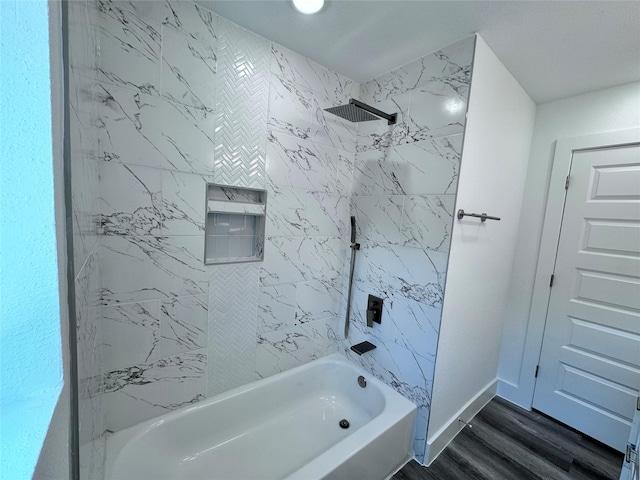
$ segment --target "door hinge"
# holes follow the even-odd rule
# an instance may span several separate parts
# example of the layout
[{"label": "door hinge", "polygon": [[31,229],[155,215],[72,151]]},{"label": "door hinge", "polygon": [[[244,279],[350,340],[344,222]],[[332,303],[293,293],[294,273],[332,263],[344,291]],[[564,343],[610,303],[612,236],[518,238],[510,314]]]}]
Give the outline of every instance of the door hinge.
[{"label": "door hinge", "polygon": [[637,397],[636,410],[640,411],[640,396]]},{"label": "door hinge", "polygon": [[626,448],[625,461],[628,463],[635,464],[637,465],[639,461],[639,452],[633,448],[635,447],[630,443],[628,443]]},{"label": "door hinge", "polygon": [[539,365],[537,365],[536,368],[534,377],[536,378],[538,377],[539,369]]},{"label": "door hinge", "polygon": [[565,183],[565,190],[568,190],[569,185],[570,181],[570,177],[571,176],[567,175]]},{"label": "door hinge", "polygon": [[550,282],[549,287],[552,287],[553,285],[554,279],[554,275],[552,274],[550,278]]}]

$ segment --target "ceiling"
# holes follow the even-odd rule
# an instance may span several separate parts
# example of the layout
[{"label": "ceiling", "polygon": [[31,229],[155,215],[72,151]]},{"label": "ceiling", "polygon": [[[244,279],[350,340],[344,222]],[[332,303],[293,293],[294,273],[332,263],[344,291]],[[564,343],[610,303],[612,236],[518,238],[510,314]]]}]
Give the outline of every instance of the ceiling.
[{"label": "ceiling", "polygon": [[321,12],[310,16],[299,14],[288,0],[195,0],[200,4],[242,26],[313,60],[358,82],[367,81],[476,32],[482,37],[537,104],[640,80],[640,1],[551,1],[531,0],[509,1],[477,0],[473,1],[389,0],[329,0]]}]

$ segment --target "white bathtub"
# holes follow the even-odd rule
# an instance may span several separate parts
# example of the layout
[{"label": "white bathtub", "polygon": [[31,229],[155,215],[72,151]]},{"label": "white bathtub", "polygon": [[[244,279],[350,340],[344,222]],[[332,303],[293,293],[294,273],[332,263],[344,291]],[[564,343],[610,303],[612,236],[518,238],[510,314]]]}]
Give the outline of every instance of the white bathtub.
[{"label": "white bathtub", "polygon": [[[335,354],[327,357],[236,389],[191,406],[142,423],[112,435],[107,442],[107,459],[105,475],[107,480],[182,479],[232,480],[269,479],[309,480],[320,479],[384,479],[390,476],[412,457],[413,430],[416,412],[415,405],[340,355]],[[347,419],[351,424],[347,430],[339,426],[340,419]],[[360,375],[365,377],[367,385],[361,389],[357,380]]]}]

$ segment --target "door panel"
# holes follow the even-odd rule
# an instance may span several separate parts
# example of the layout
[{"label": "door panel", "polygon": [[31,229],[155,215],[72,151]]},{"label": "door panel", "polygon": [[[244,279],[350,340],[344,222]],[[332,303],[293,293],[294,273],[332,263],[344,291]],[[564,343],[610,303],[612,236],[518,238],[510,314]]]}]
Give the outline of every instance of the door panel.
[{"label": "door panel", "polygon": [[571,333],[568,345],[605,357],[608,356],[610,350],[616,351],[618,361],[632,365],[637,361],[639,336],[625,331],[613,328],[600,324],[569,317],[572,324],[571,329]]},{"label": "door panel", "polygon": [[631,165],[627,166],[603,166],[594,168],[593,173],[594,177],[590,191],[590,200],[634,199],[638,200],[640,197],[638,190],[638,185],[640,185],[640,168],[636,165]]},{"label": "door panel", "polygon": [[582,249],[587,253],[600,253],[619,254],[625,256],[631,256],[640,254],[640,226],[631,222],[625,223],[618,221],[586,220],[586,229]]},{"label": "door panel", "polygon": [[567,424],[621,451],[625,448],[640,384],[640,145],[632,145],[602,149],[574,152],[571,169],[571,182],[567,194],[547,317],[533,406]]},{"label": "door panel", "polygon": [[[558,365],[577,366],[584,371],[593,373],[595,376],[607,379],[616,384],[629,386],[633,384],[637,377],[637,371],[634,367],[617,358],[613,358],[609,355],[604,355],[574,347],[567,344],[562,350],[558,358]],[[625,417],[626,411],[620,416]]]},{"label": "door panel", "polygon": [[640,281],[636,278],[587,270],[577,269],[575,298],[588,303],[594,303],[604,305],[610,305],[619,308],[632,310],[636,310],[640,309],[640,299],[638,295],[640,291]]},{"label": "door panel", "polygon": [[[610,413],[615,416],[618,411],[631,408],[632,410],[635,405],[635,396],[633,390],[617,383],[583,370],[577,369],[568,365],[563,365],[563,370],[556,388],[561,392],[591,405],[597,409],[601,409],[605,414]],[[604,406],[608,406],[611,410],[606,410]],[[600,387],[604,386],[608,387],[605,389]]]}]

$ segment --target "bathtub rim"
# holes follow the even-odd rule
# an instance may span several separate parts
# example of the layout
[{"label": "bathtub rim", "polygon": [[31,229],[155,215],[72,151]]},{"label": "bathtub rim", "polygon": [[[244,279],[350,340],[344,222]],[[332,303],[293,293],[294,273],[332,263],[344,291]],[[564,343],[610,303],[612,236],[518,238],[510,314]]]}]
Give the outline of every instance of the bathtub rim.
[{"label": "bathtub rim", "polygon": [[[280,382],[296,375],[300,372],[321,364],[342,365],[354,371],[355,376],[362,375],[366,378],[368,385],[375,386],[382,394],[385,403],[381,412],[364,425],[345,438],[341,439],[302,467],[288,475],[285,479],[310,478],[310,474],[318,474],[321,479],[340,465],[338,462],[330,466],[326,464],[327,457],[341,458],[346,462],[360,452],[372,441],[380,436],[389,428],[411,416],[411,425],[415,423],[417,409],[416,405],[369,372],[340,353],[334,353],[282,372],[243,385],[201,401],[193,405],[184,407],[144,421],[130,427],[108,435],[106,443],[104,480],[113,480],[113,470],[120,452],[130,443],[134,442],[169,420],[176,420],[211,405],[272,383]],[[398,469],[413,457],[412,447],[410,447],[400,467],[394,466],[392,470]],[[413,441],[412,433],[410,445]]]}]

